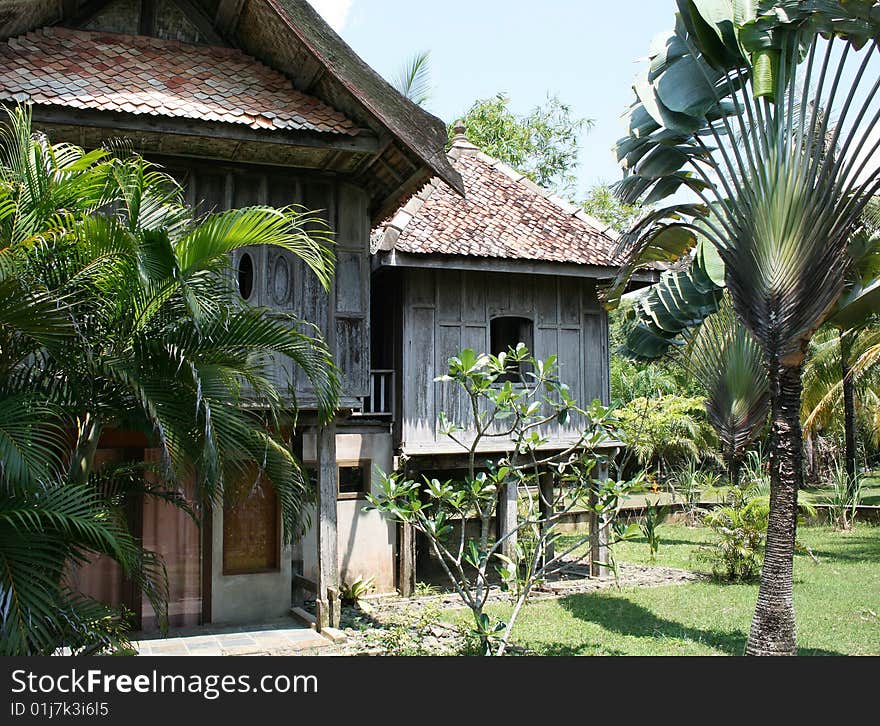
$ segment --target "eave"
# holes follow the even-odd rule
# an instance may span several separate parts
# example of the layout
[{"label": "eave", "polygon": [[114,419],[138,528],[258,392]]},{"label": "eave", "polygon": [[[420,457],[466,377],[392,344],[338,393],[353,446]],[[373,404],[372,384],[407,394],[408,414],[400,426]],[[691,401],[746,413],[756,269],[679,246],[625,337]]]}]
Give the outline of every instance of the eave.
[{"label": "eave", "polygon": [[[570,277],[603,281],[614,280],[620,268],[582,264],[515,259],[480,257],[481,258],[453,255],[429,255],[390,251],[373,254],[373,269],[439,269],[480,272],[485,273],[490,272]],[[638,287],[653,284],[659,280],[659,274],[651,270],[637,271],[631,279]]]}]

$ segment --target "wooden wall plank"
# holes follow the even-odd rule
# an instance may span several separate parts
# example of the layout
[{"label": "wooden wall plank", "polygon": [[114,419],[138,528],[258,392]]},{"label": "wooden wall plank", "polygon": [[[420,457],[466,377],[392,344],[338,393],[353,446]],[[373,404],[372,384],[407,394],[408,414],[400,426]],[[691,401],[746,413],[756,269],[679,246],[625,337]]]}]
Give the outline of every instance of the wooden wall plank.
[{"label": "wooden wall plank", "polygon": [[437,294],[437,312],[439,324],[454,323],[460,323],[462,319],[462,297],[463,293],[462,286],[463,282],[461,271],[444,271],[438,275]]},{"label": "wooden wall plank", "polygon": [[407,444],[419,442],[432,442],[434,438],[436,416],[434,379],[436,375],[435,370],[435,312],[433,308],[415,308],[409,310],[404,327],[403,385],[404,395],[405,439]]},{"label": "wooden wall plank", "polygon": [[[462,348],[461,326],[457,325],[440,325],[438,331],[435,367],[435,377],[444,373],[447,367],[448,359],[458,354]],[[458,386],[449,382],[433,383],[437,390],[437,414],[445,413],[449,420],[455,422],[462,422],[463,395]]]},{"label": "wooden wall plank", "polygon": [[610,404],[610,387],[607,314],[603,313],[588,313],[584,314],[584,388],[583,401],[586,405],[598,398],[605,405]]},{"label": "wooden wall plank", "polygon": [[[436,417],[440,410],[465,419],[466,398],[464,393],[454,397],[451,386],[431,383],[435,377],[445,373],[447,358],[465,347],[478,353],[488,352],[490,320],[495,317],[522,316],[534,321],[534,353],[540,360],[556,354],[560,367],[560,375],[578,401],[587,404],[595,397],[608,399],[607,320],[599,310],[594,286],[578,279],[497,273],[489,274],[411,269],[406,271],[403,343],[405,347],[401,373],[403,389],[402,440],[409,449],[417,445],[421,450],[434,444],[448,445],[446,438],[435,436]],[[566,432],[555,426],[546,433],[553,437],[571,434],[571,425]]]}]

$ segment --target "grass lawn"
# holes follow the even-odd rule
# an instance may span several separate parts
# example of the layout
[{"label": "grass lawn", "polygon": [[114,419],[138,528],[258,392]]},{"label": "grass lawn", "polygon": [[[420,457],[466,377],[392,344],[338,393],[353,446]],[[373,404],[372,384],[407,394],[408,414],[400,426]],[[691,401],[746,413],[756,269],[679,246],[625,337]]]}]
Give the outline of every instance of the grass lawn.
[{"label": "grass lawn", "polygon": [[873,475],[868,476],[863,486],[862,501],[862,505],[869,505],[880,506],[880,473],[874,471]]},{"label": "grass lawn", "polygon": [[[757,585],[723,585],[708,581],[683,585],[615,591],[581,595],[529,605],[520,616],[514,632],[514,642],[543,655],[738,655],[743,651],[756,600]],[[795,597],[800,653],[804,655],[880,655],[880,527],[860,525],[851,533],[837,533],[826,527],[800,528],[799,537],[820,559],[817,565],[807,556],[795,557]],[[705,569],[693,557],[700,543],[710,536],[706,530],[665,524],[659,529],[663,541],[655,564],[692,569]],[[638,541],[618,547],[618,557],[623,562],[648,563],[647,545]],[[503,608],[495,608],[495,614],[504,617]]]}]

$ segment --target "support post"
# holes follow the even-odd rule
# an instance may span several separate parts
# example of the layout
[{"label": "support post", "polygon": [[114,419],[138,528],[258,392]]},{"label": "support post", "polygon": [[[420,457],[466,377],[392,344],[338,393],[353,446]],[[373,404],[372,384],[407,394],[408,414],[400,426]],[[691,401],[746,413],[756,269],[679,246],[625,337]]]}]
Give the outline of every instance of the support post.
[{"label": "support post", "polygon": [[316,614],[317,628],[319,632],[325,627],[338,627],[340,618],[337,523],[338,478],[336,456],[336,423],[332,422],[318,429],[317,440],[318,485],[317,522],[317,554],[318,570],[316,602]]},{"label": "support post", "polygon": [[402,597],[411,597],[415,591],[416,573],[416,534],[412,525],[405,523],[399,523],[398,528],[398,589]]},{"label": "support post", "polygon": [[[597,501],[595,486],[591,488],[590,499],[591,510],[590,515],[590,562],[591,575],[595,577],[603,577],[610,575],[610,570],[607,565],[609,554],[609,529],[607,517],[594,511],[594,507]],[[608,464],[600,461],[597,465],[597,474],[595,478],[600,482],[606,481],[608,477]]]},{"label": "support post", "polygon": [[497,534],[498,538],[511,534],[503,543],[501,547],[501,554],[516,562],[517,536],[517,501],[518,489],[515,483],[507,483],[499,494],[499,500],[496,514]]},{"label": "support post", "polygon": [[[555,504],[554,493],[555,477],[552,471],[548,469],[541,473],[540,478],[539,504],[540,520],[548,520],[555,512]],[[545,547],[543,562],[539,563],[542,567],[555,558],[555,546],[551,543]],[[541,531],[543,537],[549,524],[541,524]]]}]

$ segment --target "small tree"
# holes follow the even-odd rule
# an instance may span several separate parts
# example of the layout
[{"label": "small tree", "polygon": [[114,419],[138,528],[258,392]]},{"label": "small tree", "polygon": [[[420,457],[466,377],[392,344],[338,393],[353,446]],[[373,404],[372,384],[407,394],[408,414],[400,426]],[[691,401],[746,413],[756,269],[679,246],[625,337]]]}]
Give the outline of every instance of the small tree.
[{"label": "small tree", "polygon": [[[638,527],[616,528],[612,525],[622,497],[634,484],[597,476],[597,468],[611,464],[607,451],[621,439],[611,412],[596,401],[587,409],[579,408],[566,387],[558,381],[555,356],[540,362],[522,345],[498,356],[480,355],[469,349],[450,359],[448,373],[436,380],[457,385],[464,393],[470,423],[454,421],[440,413],[440,430],[467,453],[467,474],[464,479],[441,482],[436,479],[413,480],[402,473],[383,475],[378,496],[370,496],[371,505],[394,520],[410,525],[424,536],[462,602],[471,610],[484,654],[504,655],[515,621],[536,584],[560,567],[564,558],[584,549],[590,535],[569,542],[562,551],[556,552],[559,521],[577,507],[599,513],[603,533],[612,543],[638,535]],[[502,588],[513,593],[514,607],[506,623],[484,612],[494,576],[500,579]],[[562,450],[550,449],[549,426],[569,423],[580,432]],[[506,506],[512,523],[498,538],[492,526],[493,517],[503,516]],[[554,477],[561,487],[540,486],[543,476]],[[478,521],[478,530],[473,535],[466,526],[472,517]],[[503,453],[484,456],[486,450]]]}]

